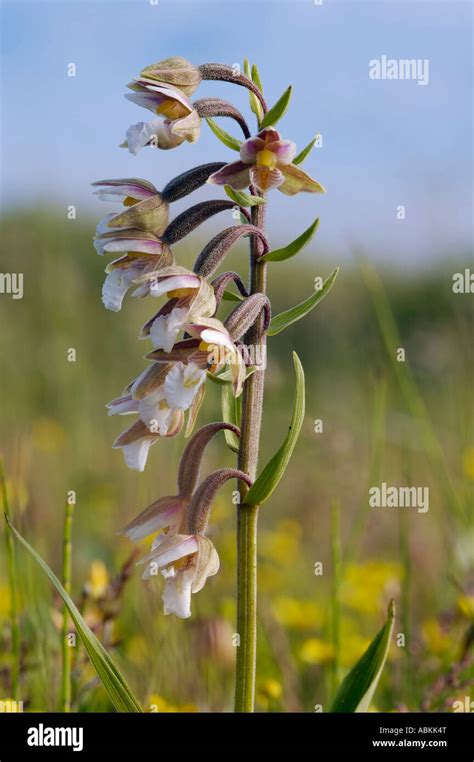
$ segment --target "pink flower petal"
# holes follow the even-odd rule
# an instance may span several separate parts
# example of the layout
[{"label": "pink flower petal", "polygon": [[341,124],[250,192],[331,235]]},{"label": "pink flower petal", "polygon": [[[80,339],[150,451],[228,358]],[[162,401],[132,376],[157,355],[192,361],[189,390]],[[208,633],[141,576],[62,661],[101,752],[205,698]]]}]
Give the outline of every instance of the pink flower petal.
[{"label": "pink flower petal", "polygon": [[258,137],[254,137],[256,138],[251,138],[245,141],[241,147],[240,151],[240,155],[241,161],[247,164],[254,164],[256,161],[257,153],[262,150],[266,148],[265,141]]},{"label": "pink flower petal", "polygon": [[224,185],[229,184],[235,189],[240,190],[245,188],[250,184],[249,171],[249,166],[240,160],[226,165],[220,170],[210,175],[207,182],[219,185]]},{"label": "pink flower petal", "polygon": [[273,188],[279,187],[284,182],[284,177],[281,171],[277,168],[271,170],[267,167],[263,166],[261,167],[251,167],[250,174],[252,184],[256,186],[260,191],[265,192]]},{"label": "pink flower petal", "polygon": [[296,153],[296,146],[294,142],[289,140],[281,140],[268,143],[267,142],[266,149],[274,153],[277,157],[279,163],[290,163],[293,159]]}]

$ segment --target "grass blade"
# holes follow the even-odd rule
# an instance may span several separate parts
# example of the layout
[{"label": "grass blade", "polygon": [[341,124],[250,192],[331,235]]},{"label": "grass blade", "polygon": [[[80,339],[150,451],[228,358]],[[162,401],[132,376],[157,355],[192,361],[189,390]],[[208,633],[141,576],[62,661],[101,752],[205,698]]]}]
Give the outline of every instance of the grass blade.
[{"label": "grass blade", "polygon": [[[62,675],[61,708],[64,713],[71,712],[71,698],[72,694],[71,685],[71,680],[72,650],[69,644],[69,611],[65,602],[63,608],[62,639]],[[63,583],[64,589],[69,596],[71,595],[72,577],[72,525],[74,506],[74,502],[68,499],[66,505],[63,536]]]},{"label": "grass blade", "polygon": [[344,679],[340,686],[333,704],[331,711],[335,713],[356,713],[367,712],[376,689],[388,655],[395,617],[395,606],[392,600],[388,609],[387,621],[375,637],[365,652],[353,668]]},{"label": "grass blade", "polygon": [[[7,562],[7,568],[10,597],[10,615],[12,650],[11,685],[12,700],[17,701],[19,698],[19,685],[21,650],[19,620],[17,579],[15,551],[12,535],[7,531],[5,535]],[[10,520],[10,511],[8,491],[5,474],[3,457],[0,457],[0,485],[4,512],[6,517]]]},{"label": "grass blade", "polygon": [[142,712],[140,705],[113,660],[83,618],[78,609],[54,573],[42,558],[11,524],[9,517],[5,516],[9,528],[17,540],[30,554],[48,578],[65,603],[86,651],[95,670],[116,709],[120,712]]}]

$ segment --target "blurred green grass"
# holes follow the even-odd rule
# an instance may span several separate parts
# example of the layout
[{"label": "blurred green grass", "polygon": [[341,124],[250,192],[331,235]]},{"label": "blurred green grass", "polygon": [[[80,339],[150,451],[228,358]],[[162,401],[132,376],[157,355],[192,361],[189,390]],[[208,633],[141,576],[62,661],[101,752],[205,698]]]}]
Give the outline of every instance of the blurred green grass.
[{"label": "blurred green grass", "polygon": [[[468,295],[452,294],[451,273],[464,268],[465,260],[450,253],[445,266],[420,273],[400,273],[394,265],[380,273],[415,382],[421,393],[434,434],[441,445],[443,462],[463,511],[458,514],[440,485],[439,466],[430,455],[388,356],[371,298],[356,261],[343,266],[332,291],[310,316],[270,341],[262,443],[262,466],[282,439],[290,416],[293,379],[291,352],[295,348],[304,363],[307,381],[307,420],[286,477],[260,516],[260,609],[258,708],[313,711],[314,704],[330,705],[333,687],[334,646],[331,630],[331,503],[340,505],[342,559],[341,604],[341,668],[347,670],[379,627],[389,597],[397,597],[400,616],[397,626],[411,632],[409,648],[395,649],[376,698],[377,708],[388,710],[406,705],[415,711],[428,701],[441,706],[447,697],[430,690],[437,677],[448,674],[472,619],[472,504],[474,465],[472,433],[472,313]],[[118,602],[107,604],[107,583],[117,575],[133,549],[114,533],[154,498],[173,493],[183,436],[153,446],[144,475],[129,471],[111,444],[124,422],[106,417],[105,404],[145,367],[146,343],[137,341],[137,333],[153,309],[149,301],[127,299],[120,314],[106,312],[100,299],[105,261],[95,254],[91,241],[95,220],[67,221],[47,210],[11,213],[1,220],[2,271],[24,273],[24,299],[0,296],[1,407],[0,450],[4,452],[14,523],[56,571],[61,568],[61,542],[66,494],[73,489],[77,494],[73,533],[73,593],[79,601],[87,578],[102,578],[102,589],[82,597],[85,612],[105,641],[112,645],[125,673],[146,707],[227,710],[231,708],[234,617],[235,536],[230,484],[216,502],[210,527],[222,561],[221,570],[193,600],[193,619],[183,622],[162,616],[159,583],[144,584],[134,570]],[[19,549],[18,554],[23,654],[20,696],[29,710],[56,709],[60,696],[60,605]],[[270,266],[269,287],[275,313],[310,295],[316,275],[327,276],[339,262],[317,255]],[[430,487],[429,514],[368,509],[368,488],[383,481],[394,485],[411,483]],[[85,660],[75,658],[73,705],[83,711],[111,709]],[[3,552],[0,565],[0,681],[0,694],[9,692],[10,642],[6,569]],[[204,472],[234,461],[222,438],[213,441],[204,463]],[[197,424],[220,418],[218,388],[210,383]],[[199,236],[176,247],[177,260],[190,267],[199,250]],[[244,242],[233,251],[225,268],[246,271],[247,256]],[[414,687],[407,659],[421,677]],[[314,576],[314,563],[323,561],[324,575]],[[67,362],[68,348],[76,349],[77,362]],[[323,433],[314,433],[314,420],[323,419]]]}]

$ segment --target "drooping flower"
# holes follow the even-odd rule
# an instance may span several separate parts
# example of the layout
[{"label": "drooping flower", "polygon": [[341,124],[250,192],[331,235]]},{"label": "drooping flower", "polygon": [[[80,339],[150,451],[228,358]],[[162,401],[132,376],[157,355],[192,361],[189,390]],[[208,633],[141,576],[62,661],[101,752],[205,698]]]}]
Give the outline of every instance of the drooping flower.
[{"label": "drooping flower", "polygon": [[246,372],[242,356],[238,348],[231,338],[227,330],[220,320],[211,317],[205,318],[204,317],[195,322],[185,324],[183,328],[192,337],[178,342],[173,346],[172,351],[154,350],[145,357],[161,362],[173,362],[192,363],[214,375],[218,374],[224,367],[229,366],[234,396],[240,396]]},{"label": "drooping flower", "polygon": [[94,240],[94,246],[99,254],[123,252],[122,256],[108,264],[106,268],[107,276],[105,280],[102,292],[102,299],[106,308],[115,311],[120,311],[125,295],[135,280],[144,274],[157,271],[162,267],[170,265],[174,260],[170,248],[153,233],[133,228],[121,229],[116,231],[104,230],[104,223],[99,223],[96,236]]},{"label": "drooping flower", "polygon": [[111,401],[107,406],[110,415],[138,414],[138,420],[117,438],[113,446],[117,448],[123,448],[125,461],[129,467],[143,471],[146,464],[149,448],[161,437],[172,437],[179,433],[184,423],[184,412],[191,407],[206,377],[206,371],[193,362],[186,363],[178,361],[174,363],[155,363],[144,371],[127,389],[123,396]]},{"label": "drooping flower", "polygon": [[133,541],[137,541],[161,531],[162,540],[175,534],[188,531],[188,508],[190,504],[199,479],[202,456],[208,444],[215,435],[222,431],[232,431],[236,436],[240,436],[240,430],[235,425],[220,421],[207,424],[192,436],[182,453],[177,478],[177,495],[167,496],[153,502],[134,519],[126,525],[120,533],[126,536]]},{"label": "drooping flower", "polygon": [[122,229],[133,228],[152,232],[159,237],[167,227],[169,219],[168,204],[152,183],[142,179],[131,178],[94,181],[91,186],[98,188],[94,192],[100,200],[120,203],[125,207],[125,211],[108,215],[99,222],[97,230],[99,235],[114,229]]},{"label": "drooping flower", "polygon": [[[161,438],[159,434],[153,433],[149,430],[141,419],[138,419],[126,430],[120,434],[113,444],[113,448],[121,448],[123,451],[125,463],[130,468],[140,471],[144,470],[146,463],[150,446],[156,443]],[[184,421],[184,415],[182,411],[176,409],[171,417],[165,436],[170,437],[176,436],[182,428]]]},{"label": "drooping flower", "polygon": [[220,563],[218,554],[213,544],[209,538],[201,534],[175,534],[162,540],[161,534],[156,538],[152,545],[152,552],[140,562],[147,565],[142,576],[146,580],[160,572],[166,581],[163,596],[164,614],[174,614],[182,618],[188,618],[191,614],[191,594],[199,591],[203,588],[208,577],[214,575],[218,572]]},{"label": "drooping flower", "polygon": [[263,193],[275,187],[287,195],[293,195],[301,191],[312,192],[324,192],[324,188],[301,169],[292,162],[296,152],[296,145],[291,141],[282,139],[278,131],[271,126],[260,131],[256,137],[250,138],[243,143],[240,150],[240,160],[226,165],[209,177],[208,182],[219,185],[230,185],[237,190],[241,190],[252,184]]},{"label": "drooping flower", "polygon": [[158,148],[165,150],[176,147],[185,141],[194,142],[200,137],[201,121],[199,115],[186,95],[180,90],[170,85],[160,84],[154,80],[145,77],[133,81],[128,87],[134,92],[126,94],[126,98],[137,104],[151,111],[163,119],[155,119],[148,123],[140,122],[131,126],[127,131],[123,147],[127,147],[132,154],[137,154],[145,145],[153,145]]},{"label": "drooping flower", "polygon": [[141,338],[150,338],[155,348],[170,352],[179,333],[183,328],[185,324],[201,317],[210,317],[216,311],[216,302],[212,286],[203,278],[183,267],[175,265],[160,270],[155,274],[151,273],[141,277],[137,282],[141,294],[141,289],[148,289],[150,296],[159,297],[165,294],[169,299],[160,310],[146,323],[141,332]]},{"label": "drooping flower", "polygon": [[186,509],[190,500],[190,496],[179,495],[175,496],[167,496],[155,501],[134,519],[126,525],[120,534],[127,536],[131,541],[138,541],[157,532],[163,532],[159,536],[164,540],[167,536],[171,536],[177,534],[186,517]]}]

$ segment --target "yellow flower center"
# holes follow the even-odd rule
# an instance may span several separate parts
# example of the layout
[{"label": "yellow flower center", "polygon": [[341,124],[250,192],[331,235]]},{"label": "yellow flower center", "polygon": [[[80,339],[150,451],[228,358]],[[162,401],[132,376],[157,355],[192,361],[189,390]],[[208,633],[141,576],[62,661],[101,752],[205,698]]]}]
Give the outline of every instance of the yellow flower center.
[{"label": "yellow flower center", "polygon": [[167,292],[167,296],[169,299],[174,298],[181,298],[193,295],[196,289],[192,288],[177,288]]},{"label": "yellow flower center", "polygon": [[277,156],[271,151],[267,149],[263,149],[257,153],[256,162],[257,167],[265,167],[271,170],[275,169],[277,162]]},{"label": "yellow flower center", "polygon": [[129,196],[128,196],[124,199],[123,204],[126,207],[130,207],[138,203],[139,199],[136,199]]},{"label": "yellow flower center", "polygon": [[167,99],[160,104],[156,109],[156,113],[161,115],[169,119],[173,120],[187,115],[189,111],[185,106],[178,101],[171,99]]}]

